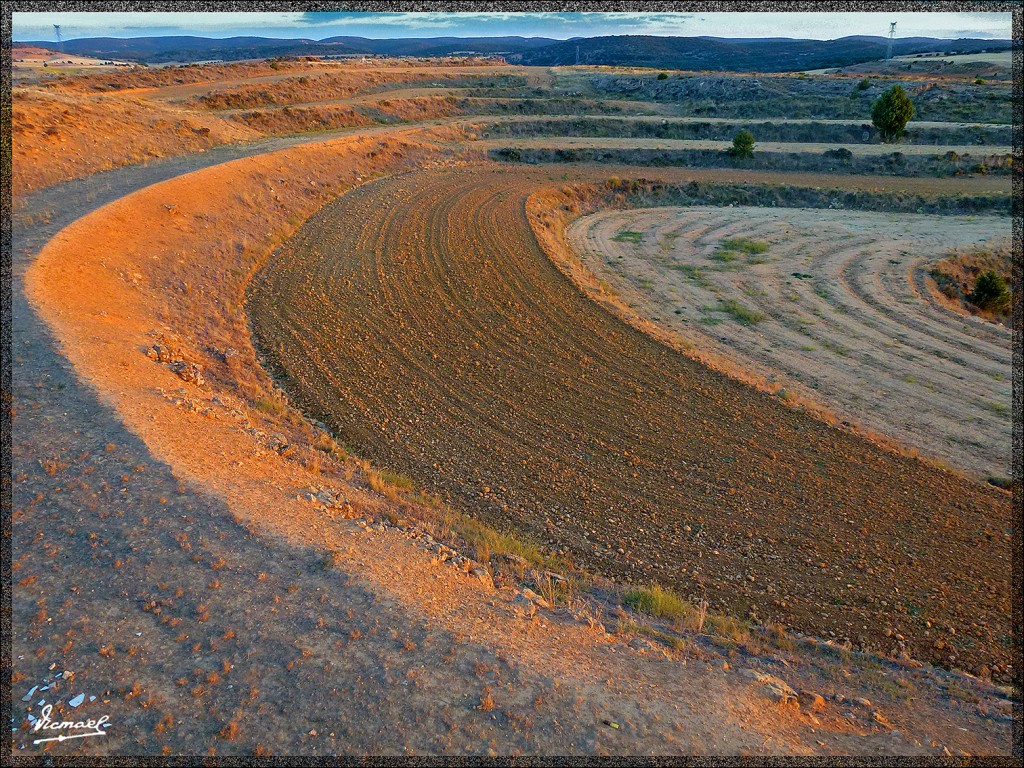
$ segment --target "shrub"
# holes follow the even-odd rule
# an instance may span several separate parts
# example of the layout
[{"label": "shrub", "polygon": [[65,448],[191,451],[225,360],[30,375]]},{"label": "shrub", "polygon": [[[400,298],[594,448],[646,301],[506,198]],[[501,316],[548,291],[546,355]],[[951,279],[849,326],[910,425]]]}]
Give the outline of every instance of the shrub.
[{"label": "shrub", "polygon": [[733,157],[740,158],[748,158],[752,157],[755,144],[755,138],[748,130],[742,130],[735,135],[730,153]]},{"label": "shrub", "polygon": [[1010,293],[1006,280],[994,271],[990,270],[977,277],[973,291],[967,297],[970,302],[983,310],[1000,311],[1005,311],[1009,308],[1010,300]]},{"label": "shrub", "polygon": [[663,72],[662,72],[658,74],[657,79],[660,80],[664,80],[668,78],[668,77],[667,73]]},{"label": "shrub", "polygon": [[825,156],[830,158],[839,160],[847,164],[852,159],[853,155],[851,151],[845,148],[837,148],[824,151]]},{"label": "shrub", "polygon": [[872,122],[879,131],[883,142],[893,142],[902,136],[907,123],[914,115],[914,106],[901,85],[893,85],[882,94],[872,105]]},{"label": "shrub", "polygon": [[868,89],[870,85],[870,80],[867,76],[858,84],[857,89],[859,91],[864,91]]}]

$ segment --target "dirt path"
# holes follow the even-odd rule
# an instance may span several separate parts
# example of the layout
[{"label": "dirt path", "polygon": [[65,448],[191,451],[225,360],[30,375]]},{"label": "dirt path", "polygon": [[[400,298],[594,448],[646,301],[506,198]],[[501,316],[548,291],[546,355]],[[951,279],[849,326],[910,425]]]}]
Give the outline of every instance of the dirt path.
[{"label": "dirt path", "polygon": [[[517,138],[480,140],[480,145],[489,148],[515,147],[520,148],[638,149],[715,150],[725,151],[731,147],[731,141],[672,139],[597,137],[592,138],[560,137]],[[898,152],[908,155],[929,156],[954,152],[959,155],[982,157],[998,154],[1011,154],[1012,148],[1008,146],[1000,146],[908,144],[898,146]],[[780,142],[758,141],[756,147],[757,151],[764,152],[822,153],[836,148],[836,143]],[[851,144],[848,149],[854,156],[879,156],[890,155],[895,151],[893,145],[875,144]]]},{"label": "dirt path", "polygon": [[[266,171],[296,180],[315,169],[299,151],[254,165],[235,164],[148,187],[156,180],[211,163],[211,155],[128,169],[54,188],[26,200],[14,227],[14,586],[12,706],[39,712],[34,696],[24,704],[21,693],[66,668],[76,675],[44,695],[63,702],[76,692],[97,695],[78,712],[111,715],[109,738],[46,748],[65,754],[527,753],[650,754],[887,753],[1006,752],[1009,726],[998,710],[949,708],[940,694],[941,671],[884,673],[915,678],[927,703],[904,715],[894,699],[889,717],[912,736],[893,734],[865,709],[837,700],[818,713],[781,708],[741,671],[775,669],[799,686],[834,687],[820,667],[731,655],[725,670],[722,655],[658,661],[560,615],[547,613],[531,624],[508,613],[505,592],[496,593],[445,565],[397,529],[366,532],[353,522],[331,518],[295,497],[312,479],[224,422],[181,408],[174,377],[137,352],[164,305],[166,287],[140,290],[132,275],[178,264],[184,254],[205,266],[220,238],[208,238],[205,216],[255,217],[266,226],[283,226],[293,199],[244,207],[222,191],[244,192],[248,173],[266,190]],[[34,262],[41,247],[62,225],[136,189],[142,190],[83,219],[46,246],[44,266]],[[245,319],[211,312],[230,305],[213,293],[206,304],[217,323]],[[30,268],[35,274],[35,308],[26,301],[24,277]],[[13,735],[18,755],[36,749],[23,731]],[[381,504],[356,487],[346,491],[357,505]],[[335,163],[336,151],[309,149],[314,160]],[[58,343],[36,313],[41,310],[62,334]],[[212,409],[214,390],[193,393]],[[174,216],[199,223],[183,231]],[[335,165],[319,181],[339,179]],[[869,691],[846,682],[841,690]],[[326,568],[325,550],[337,552]]]},{"label": "dirt path", "polygon": [[[788,387],[787,393],[815,400],[841,415],[972,473],[1010,477],[1010,330],[951,312],[915,287],[928,262],[947,249],[1009,241],[1010,219],[997,217],[940,217],[812,210],[669,208],[634,211],[610,211],[579,219],[570,231],[570,240],[588,268],[607,282],[637,311],[701,350],[709,349]],[[764,245],[763,254],[727,250],[721,243],[738,238]],[[751,314],[732,316],[717,309],[732,300]]]}]

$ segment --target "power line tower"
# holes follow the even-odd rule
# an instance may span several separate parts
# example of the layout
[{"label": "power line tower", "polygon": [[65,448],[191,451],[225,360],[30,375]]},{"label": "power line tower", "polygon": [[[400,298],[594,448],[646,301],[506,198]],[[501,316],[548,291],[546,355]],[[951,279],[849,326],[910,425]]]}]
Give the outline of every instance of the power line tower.
[{"label": "power line tower", "polygon": [[891,22],[889,31],[886,58],[887,61],[891,59],[895,33],[896,26],[897,22]]},{"label": "power line tower", "polygon": [[57,24],[53,25],[56,42],[56,47],[58,52],[63,53],[63,39],[61,31],[61,25]]}]

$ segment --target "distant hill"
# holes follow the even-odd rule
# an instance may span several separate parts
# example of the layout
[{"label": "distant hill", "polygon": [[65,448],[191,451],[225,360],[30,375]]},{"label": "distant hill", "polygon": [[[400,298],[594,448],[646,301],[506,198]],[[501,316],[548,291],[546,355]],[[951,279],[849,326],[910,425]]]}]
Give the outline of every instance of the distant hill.
[{"label": "distant hill", "polygon": [[[377,40],[347,36],[327,38],[323,40],[250,37],[235,37],[220,39],[186,36],[119,38],[83,38],[64,41],[63,52],[105,58],[116,58],[151,64],[219,59],[230,61],[253,58],[267,58],[283,56],[322,56],[346,54],[435,57],[466,53],[483,54],[519,53],[560,42],[552,39],[511,37],[473,38],[420,38]],[[33,41],[14,45],[53,46],[53,42]]]},{"label": "distant hill", "polygon": [[[343,35],[322,40],[239,37],[220,39],[186,36],[130,38],[85,38],[64,41],[64,53],[149,63],[184,62],[220,59],[227,61],[284,56],[320,56],[346,54],[431,57],[464,54],[503,54],[512,63],[542,66],[581,64],[723,71],[781,72],[846,66],[884,58],[888,42],[885,37],[853,36],[828,41],[775,38],[732,39],[707,37],[609,36],[558,41],[546,38],[501,37],[471,38],[444,37],[377,40]],[[894,41],[894,56],[928,52],[965,53],[1011,49],[1011,40],[905,38]],[[49,41],[33,41],[14,45],[52,47]]]},{"label": "distant hill", "polygon": [[[550,66],[580,64],[645,67],[667,69],[781,72],[845,66],[884,58],[888,42],[887,38],[857,36],[828,41],[780,39],[744,39],[659,37],[655,36],[611,36],[567,41],[512,56],[508,60],[528,65]],[[933,51],[966,53],[992,49],[1003,50],[1011,48],[1012,41],[973,40],[946,40],[927,38],[911,38],[894,41],[893,56]]]}]

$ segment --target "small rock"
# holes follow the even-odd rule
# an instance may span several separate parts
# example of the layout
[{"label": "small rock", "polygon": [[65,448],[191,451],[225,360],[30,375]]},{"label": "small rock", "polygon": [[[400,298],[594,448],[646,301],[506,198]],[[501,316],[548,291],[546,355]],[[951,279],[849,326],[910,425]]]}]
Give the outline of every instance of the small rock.
[{"label": "small rock", "polygon": [[493,588],[493,581],[490,574],[487,569],[481,566],[477,566],[470,570],[470,575],[480,580],[487,587]]},{"label": "small rock", "polygon": [[812,691],[804,690],[800,690],[798,697],[800,704],[814,711],[820,711],[824,710],[826,703],[824,698],[820,695]]},{"label": "small rock", "polygon": [[751,670],[752,675],[747,675],[754,678],[757,682],[761,684],[761,692],[777,703],[788,706],[799,706],[799,699],[795,690],[782,680],[772,675],[764,674]]},{"label": "small rock", "polygon": [[162,343],[158,343],[149,348],[146,353],[148,357],[158,362],[167,363],[173,362],[177,356],[172,348]]},{"label": "small rock", "polygon": [[533,616],[536,611],[536,606],[533,601],[528,598],[523,592],[518,592],[512,599],[511,603],[516,613],[523,615],[528,618]]},{"label": "small rock", "polygon": [[183,380],[201,387],[205,382],[202,372],[202,368],[198,364],[180,360],[176,360],[170,363],[171,370]]},{"label": "small rock", "polygon": [[855,698],[851,700],[859,706],[866,708],[872,707],[872,702],[865,698]]},{"label": "small rock", "polygon": [[533,591],[525,587],[521,592],[525,597],[541,608],[550,609],[551,605],[542,597]]}]

